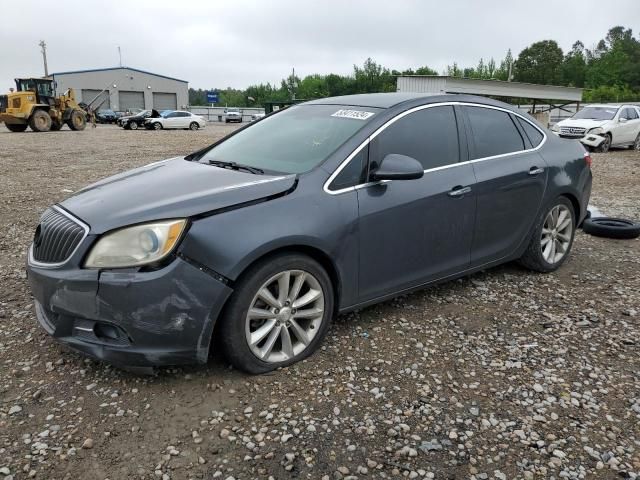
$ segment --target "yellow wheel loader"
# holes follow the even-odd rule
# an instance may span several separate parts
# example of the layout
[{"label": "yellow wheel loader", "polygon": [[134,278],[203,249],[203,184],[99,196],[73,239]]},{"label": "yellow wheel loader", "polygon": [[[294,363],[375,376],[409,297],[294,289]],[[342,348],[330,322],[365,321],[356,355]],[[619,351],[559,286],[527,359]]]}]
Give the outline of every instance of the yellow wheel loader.
[{"label": "yellow wheel loader", "polygon": [[74,91],[70,89],[62,95],[55,96],[53,85],[53,80],[40,78],[15,79],[17,89],[6,95],[0,95],[0,122],[4,122],[7,128],[13,132],[24,132],[28,127],[37,132],[56,131],[61,129],[64,124],[68,125],[71,130],[84,130],[87,122],[87,112],[76,102]]}]

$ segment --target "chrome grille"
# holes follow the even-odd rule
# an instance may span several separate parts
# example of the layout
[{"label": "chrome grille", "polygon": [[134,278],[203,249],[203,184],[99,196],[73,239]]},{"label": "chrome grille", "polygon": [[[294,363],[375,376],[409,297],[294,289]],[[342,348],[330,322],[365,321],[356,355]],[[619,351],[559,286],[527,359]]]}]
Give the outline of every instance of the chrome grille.
[{"label": "chrome grille", "polygon": [[84,237],[87,232],[86,227],[75,221],[69,216],[53,208],[49,208],[42,216],[40,222],[35,232],[32,250],[33,259],[38,262],[48,264],[59,264],[64,262],[69,259]]},{"label": "chrome grille", "polygon": [[560,134],[564,136],[573,137],[579,138],[584,136],[586,131],[586,129],[585,128],[577,127],[566,127],[562,126],[564,127],[560,127]]}]

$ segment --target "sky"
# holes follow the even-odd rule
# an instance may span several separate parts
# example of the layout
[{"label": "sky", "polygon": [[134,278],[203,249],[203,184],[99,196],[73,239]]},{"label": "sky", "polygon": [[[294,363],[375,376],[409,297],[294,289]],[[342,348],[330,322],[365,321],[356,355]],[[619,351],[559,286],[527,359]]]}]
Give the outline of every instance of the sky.
[{"label": "sky", "polygon": [[187,80],[192,88],[245,88],[253,83],[278,83],[295,68],[296,75],[337,73],[349,74],[368,57],[391,69],[415,68],[426,65],[440,72],[455,61],[460,66],[475,66],[480,58],[501,60],[510,47],[515,57],[525,47],[538,40],[553,39],[566,51],[579,39],[590,49],[612,26],[623,25],[640,35],[640,0],[495,0],[262,0],[186,0],[120,1],[69,0],[47,1],[22,0],[2,3],[2,26],[0,30],[0,91],[5,92],[13,84],[13,77],[42,76],[44,71],[39,41],[46,41],[49,73],[55,72],[119,66],[118,45],[121,49],[123,65]]}]

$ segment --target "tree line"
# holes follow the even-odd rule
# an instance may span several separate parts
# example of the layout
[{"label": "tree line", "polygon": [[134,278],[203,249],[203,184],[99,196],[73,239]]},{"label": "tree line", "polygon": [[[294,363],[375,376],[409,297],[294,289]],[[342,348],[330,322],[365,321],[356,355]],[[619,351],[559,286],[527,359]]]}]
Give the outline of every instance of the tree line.
[{"label": "tree line", "polygon": [[[440,73],[451,76],[478,79],[510,80],[530,83],[580,87],[585,88],[583,101],[590,102],[640,101],[640,38],[635,38],[631,29],[619,25],[610,29],[605,37],[589,49],[580,41],[576,41],[568,52],[564,52],[555,40],[544,40],[536,42],[522,50],[515,59],[509,49],[502,60],[496,62],[493,57],[486,61],[482,57],[476,66],[461,67],[455,62]],[[282,80],[279,85],[269,83],[250,86],[244,90],[230,88],[210,88],[219,92],[219,105],[239,107],[263,106],[268,101],[282,102],[294,99],[306,99],[362,93],[391,92],[396,91],[396,75],[438,75],[439,73],[427,66],[399,71],[385,67],[368,58],[361,66],[354,65],[351,75],[325,74],[314,74],[300,78],[292,74]],[[189,100],[191,105],[207,105],[206,90],[189,88]]]}]

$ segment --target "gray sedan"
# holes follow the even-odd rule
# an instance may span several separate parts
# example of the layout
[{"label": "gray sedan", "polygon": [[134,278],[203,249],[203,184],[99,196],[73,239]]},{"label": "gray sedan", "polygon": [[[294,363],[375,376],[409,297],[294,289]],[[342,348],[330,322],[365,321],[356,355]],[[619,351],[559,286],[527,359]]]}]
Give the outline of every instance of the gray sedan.
[{"label": "gray sedan", "polygon": [[551,135],[534,120],[506,104],[474,96],[389,93],[327,98],[292,106],[238,130],[210,147],[183,157],[169,159],[114,176],[88,187],[43,213],[28,255],[27,268],[39,323],[55,339],[93,357],[126,367],[207,362],[211,345],[220,345],[233,366],[256,374],[289,365],[310,355],[320,344],[333,316],[515,259],[534,271],[549,272],[559,268],[569,255],[576,228],[585,217],[591,186],[590,158],[580,143]]}]

